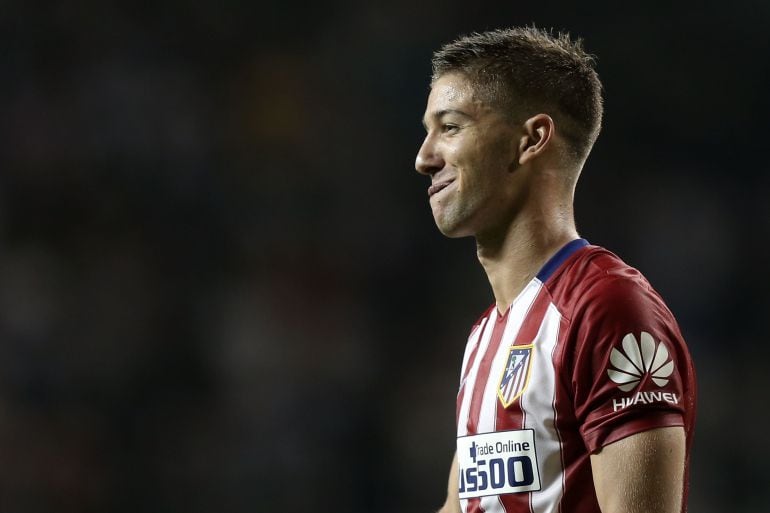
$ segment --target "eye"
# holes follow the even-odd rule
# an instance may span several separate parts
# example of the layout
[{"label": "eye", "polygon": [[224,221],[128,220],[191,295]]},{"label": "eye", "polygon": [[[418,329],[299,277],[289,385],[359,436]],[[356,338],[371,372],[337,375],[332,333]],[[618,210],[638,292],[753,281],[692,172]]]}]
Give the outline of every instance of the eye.
[{"label": "eye", "polygon": [[459,126],[454,124],[448,123],[444,124],[442,124],[441,127],[443,133],[453,133],[457,132],[460,128]]}]

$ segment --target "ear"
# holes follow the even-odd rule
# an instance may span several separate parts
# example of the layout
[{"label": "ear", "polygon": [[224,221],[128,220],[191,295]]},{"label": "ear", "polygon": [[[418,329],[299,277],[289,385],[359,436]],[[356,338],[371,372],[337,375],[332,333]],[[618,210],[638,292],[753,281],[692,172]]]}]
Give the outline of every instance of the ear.
[{"label": "ear", "polygon": [[524,132],[520,140],[519,147],[519,164],[522,165],[540,156],[549,146],[555,132],[555,125],[553,120],[549,115],[541,113],[531,117],[524,122],[523,126]]}]

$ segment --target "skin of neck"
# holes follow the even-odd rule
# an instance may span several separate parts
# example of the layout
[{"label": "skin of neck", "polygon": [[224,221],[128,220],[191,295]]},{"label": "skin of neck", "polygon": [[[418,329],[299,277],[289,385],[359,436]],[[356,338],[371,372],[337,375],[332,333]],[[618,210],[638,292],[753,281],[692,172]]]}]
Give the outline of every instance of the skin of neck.
[{"label": "skin of neck", "polygon": [[531,281],[546,262],[567,243],[579,237],[574,223],[573,200],[577,175],[552,167],[543,167],[525,170],[533,173],[530,188],[524,203],[500,229],[476,236],[478,258],[486,273],[494,294],[498,311],[503,314],[527,284]]}]

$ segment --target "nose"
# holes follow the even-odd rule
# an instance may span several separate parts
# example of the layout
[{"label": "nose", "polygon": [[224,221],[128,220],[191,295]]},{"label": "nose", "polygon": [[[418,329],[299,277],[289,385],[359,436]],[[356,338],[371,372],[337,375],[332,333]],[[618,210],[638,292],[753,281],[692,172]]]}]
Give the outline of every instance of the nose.
[{"label": "nose", "polygon": [[417,172],[424,175],[431,176],[444,168],[444,161],[440,153],[437,149],[433,136],[429,133],[425,138],[417,154],[415,162],[415,168]]}]

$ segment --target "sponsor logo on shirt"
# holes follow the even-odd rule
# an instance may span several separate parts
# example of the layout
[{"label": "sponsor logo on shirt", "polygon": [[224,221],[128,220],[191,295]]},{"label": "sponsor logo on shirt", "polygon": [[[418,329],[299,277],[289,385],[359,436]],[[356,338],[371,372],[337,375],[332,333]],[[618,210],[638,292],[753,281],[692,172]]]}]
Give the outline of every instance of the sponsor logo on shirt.
[{"label": "sponsor logo on shirt", "polygon": [[[667,385],[674,370],[674,363],[666,346],[662,341],[658,342],[647,332],[641,332],[638,340],[632,332],[622,338],[622,351],[617,348],[613,348],[610,355],[611,366],[607,371],[608,376],[618,387],[622,392],[628,392],[636,388],[648,376],[657,387],[661,388]],[[613,400],[613,407],[615,411],[637,404],[646,404],[664,401],[673,404],[678,404],[680,398],[674,393],[657,391],[649,392],[639,391],[632,395]]]},{"label": "sponsor logo on shirt", "polygon": [[617,412],[622,409],[638,404],[648,404],[665,401],[671,404],[679,404],[679,398],[675,393],[661,392],[637,392],[636,394],[618,399],[613,399],[613,411]]},{"label": "sponsor logo on shirt", "polygon": [[458,474],[458,490],[460,500],[486,496],[537,491],[541,489],[540,476],[536,454],[534,429],[523,429],[488,433],[458,437],[457,442]]}]

